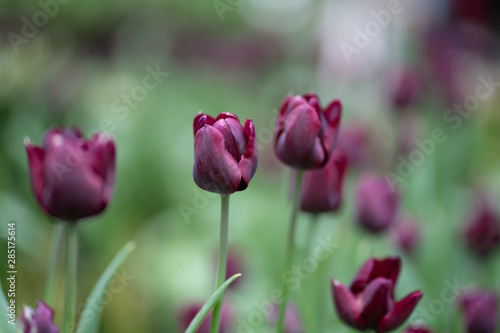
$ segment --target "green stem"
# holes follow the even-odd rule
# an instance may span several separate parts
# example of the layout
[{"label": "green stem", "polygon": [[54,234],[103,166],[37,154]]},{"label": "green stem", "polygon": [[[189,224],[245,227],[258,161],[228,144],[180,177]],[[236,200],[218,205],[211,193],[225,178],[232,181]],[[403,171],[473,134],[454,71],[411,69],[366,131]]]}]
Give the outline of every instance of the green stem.
[{"label": "green stem", "polygon": [[[218,259],[218,266],[216,282],[216,290],[223,285],[226,275],[227,256],[228,248],[228,235],[229,213],[229,195],[221,195],[221,213],[220,236],[220,240]],[[223,293],[217,302],[214,307],[212,316],[211,327],[210,333],[219,333],[219,325],[222,305]]]},{"label": "green stem", "polygon": [[55,297],[55,291],[57,283],[58,271],[58,265],[60,261],[64,237],[64,222],[57,222],[54,229],[52,239],[49,259],[48,264],[47,271],[44,294],[44,299],[46,303],[52,307],[54,307]]},{"label": "green stem", "polygon": [[[293,257],[295,245],[295,234],[297,217],[300,204],[302,179],[303,171],[298,170],[296,173],[294,192],[293,207],[286,247],[286,254],[284,275],[290,270],[293,262]],[[282,290],[282,295],[279,312],[277,323],[277,328],[276,333],[283,333],[285,315],[288,298],[289,286],[287,282],[283,279]]]},{"label": "green stem", "polygon": [[65,276],[65,288],[66,286],[65,295],[64,315],[63,326],[63,332],[68,333],[73,333],[74,329],[76,325],[75,321],[76,315],[77,278],[78,243],[77,222],[66,223],[66,253]]}]

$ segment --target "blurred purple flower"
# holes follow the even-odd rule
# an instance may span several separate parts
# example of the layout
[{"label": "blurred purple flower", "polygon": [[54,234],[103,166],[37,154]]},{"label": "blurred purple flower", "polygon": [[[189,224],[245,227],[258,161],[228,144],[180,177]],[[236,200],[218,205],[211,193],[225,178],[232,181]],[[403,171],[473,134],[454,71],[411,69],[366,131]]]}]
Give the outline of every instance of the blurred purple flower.
[{"label": "blurred purple flower", "polygon": [[461,296],[460,301],[464,311],[466,324],[468,333],[493,333],[497,332],[498,322],[498,302],[497,295],[492,292],[481,290],[467,291]]},{"label": "blurred purple flower", "polygon": [[27,141],[25,145],[27,152],[31,184],[36,198],[42,209],[48,214],[66,221],[72,222],[101,213],[106,207],[112,195],[115,175],[115,145],[113,139],[101,133],[96,134],[89,140],[84,139],[79,129],[59,128],[52,128],[45,134],[42,147],[38,147]]},{"label": "blurred purple flower", "polygon": [[422,86],[421,80],[417,72],[410,68],[404,68],[392,76],[389,83],[389,97],[392,104],[395,108],[403,110],[413,105],[417,102]]},{"label": "blurred purple flower", "polygon": [[319,99],[314,93],[309,93],[302,96],[287,95],[281,106],[281,110],[277,120],[274,136],[274,147],[275,155],[284,163],[294,168],[303,170],[319,168],[326,164],[336,145],[342,110],[342,106],[340,100],[334,100],[324,109],[321,108]]},{"label": "blurred purple flower", "polygon": [[301,197],[301,210],[315,214],[337,210],[341,204],[344,175],[347,167],[347,157],[344,151],[340,148],[336,148],[325,166],[321,168],[304,172]]},{"label": "blurred purple flower", "polygon": [[371,174],[366,174],[362,176],[357,185],[356,192],[356,210],[358,223],[367,230],[373,233],[381,232],[391,226],[395,219],[399,208],[399,197],[397,191],[392,188],[390,183],[384,178],[380,178]]},{"label": "blurred purple flower", "polygon": [[421,238],[421,231],[418,223],[413,218],[399,217],[396,220],[394,228],[392,234],[394,240],[397,246],[404,252],[410,255],[414,254],[415,251],[420,242]]},{"label": "blurred purple flower", "polygon": [[[186,306],[182,309],[179,315],[179,324],[182,331],[186,330],[191,322],[202,307],[204,305],[200,303],[195,303]],[[221,316],[219,329],[219,333],[228,333],[232,332],[233,320],[233,316],[232,312],[227,304],[223,303],[221,310]],[[196,332],[197,333],[210,333],[211,316],[212,312],[211,310]]]},{"label": "blurred purple flower", "polygon": [[240,191],[245,190],[256,171],[258,162],[258,155],[255,134],[255,130],[252,120],[247,120],[244,127],[242,127],[237,116],[229,113],[220,113],[215,119],[210,116],[200,112],[194,119],[193,126],[195,138],[194,145],[194,158],[193,177],[197,185],[204,190],[225,195]]},{"label": "blurred purple flower", "polygon": [[481,258],[487,257],[500,247],[500,219],[489,202],[482,199],[475,209],[467,224],[464,235],[467,246],[470,251]]},{"label": "blurred purple flower", "polygon": [[372,258],[363,265],[355,276],[349,289],[341,283],[332,278],[332,290],[335,307],[340,318],[349,326],[362,331],[369,329],[374,330],[378,333],[383,333],[393,331],[403,324],[411,314],[419,301],[423,295],[421,291],[415,291],[408,295],[400,301],[395,302],[394,297],[394,288],[400,271],[401,261],[399,258],[390,257],[383,259]]},{"label": "blurred purple flower", "polygon": [[55,325],[53,321],[54,312],[47,304],[42,301],[38,301],[37,306],[35,310],[28,306],[24,306],[19,320],[20,327],[23,333],[59,333],[59,329]]},{"label": "blurred purple flower", "polygon": [[[287,307],[285,314],[284,333],[304,333],[303,323],[300,317],[297,309],[293,303],[290,303]],[[275,303],[271,309],[269,316],[270,318],[270,323],[273,327],[276,323],[279,311],[279,306]]]},{"label": "blurred purple flower", "polygon": [[350,168],[355,167],[359,168],[363,166],[367,163],[368,159],[368,136],[367,129],[365,125],[360,123],[351,123],[340,128],[338,147],[344,150],[347,156],[348,163]]},{"label": "blurred purple flower", "polygon": [[403,332],[406,333],[433,333],[431,330],[423,326],[414,326],[412,325]]}]

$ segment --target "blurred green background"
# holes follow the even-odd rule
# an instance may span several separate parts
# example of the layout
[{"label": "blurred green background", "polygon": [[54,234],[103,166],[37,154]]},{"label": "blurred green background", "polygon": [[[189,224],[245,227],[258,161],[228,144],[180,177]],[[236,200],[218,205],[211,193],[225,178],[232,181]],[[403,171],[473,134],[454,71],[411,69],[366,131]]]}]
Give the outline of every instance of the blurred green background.
[{"label": "blurred green background", "polygon": [[[397,289],[397,298],[419,288],[425,295],[419,307],[430,311],[450,281],[498,289],[500,267],[497,256],[482,264],[466,253],[461,236],[463,224],[474,203],[476,188],[489,192],[495,203],[500,198],[499,91],[494,91],[455,131],[442,115],[450,106],[440,93],[441,81],[435,79],[427,49],[428,36],[451,30],[450,40],[465,38],[487,45],[465,45],[446,82],[459,82],[463,97],[474,93],[478,76],[499,78],[496,27],[492,20],[464,15],[446,1],[401,2],[402,11],[348,61],[338,45],[343,42],[354,44],[355,30],[373,19],[371,12],[388,8],[385,1],[358,1],[283,0],[268,2],[257,0],[225,1],[66,1],[1,0],[0,5],[0,213],[0,276],[5,276],[7,222],[17,221],[18,314],[22,304],[32,305],[42,297],[48,252],[54,223],[38,208],[29,183],[24,137],[40,144],[44,133],[51,125],[80,125],[88,136],[99,130],[114,134],[117,147],[117,173],[114,197],[104,214],[80,224],[79,304],[83,303],[98,277],[118,250],[130,239],[137,241],[137,249],[127,260],[123,270],[128,277],[122,292],[112,294],[103,314],[100,332],[180,332],[178,314],[187,304],[205,301],[213,291],[219,222],[219,198],[197,188],[192,179],[193,149],[192,119],[199,110],[212,115],[222,112],[233,112],[241,119],[253,118],[259,145],[259,168],[248,189],[230,197],[230,248],[241,255],[242,276],[239,287],[226,294],[234,316],[234,332],[246,332],[237,328],[253,314],[260,313],[256,304],[267,300],[274,289],[279,288],[290,209],[289,190],[290,172],[273,156],[272,135],[278,107],[288,92],[299,94],[314,90],[325,104],[333,98],[341,98],[344,106],[342,125],[357,122],[367,127],[370,162],[349,170],[341,212],[320,216],[312,243],[330,236],[337,246],[332,255],[320,265],[321,276],[301,279],[301,288],[292,295],[306,327],[305,332],[319,332],[309,293],[312,284],[322,287],[321,312],[326,331],[350,332],[335,315],[331,300],[329,278],[334,277],[347,284],[361,264],[371,256],[403,255],[403,270]],[[449,137],[399,186],[402,197],[402,214],[413,215],[420,221],[423,237],[416,256],[409,257],[399,251],[388,236],[370,236],[356,226],[353,198],[354,185],[366,169],[383,175],[398,168],[398,139],[406,134],[418,139],[429,138],[434,128],[442,128]],[[416,133],[410,134],[388,97],[387,88],[391,73],[402,66],[411,66],[424,75],[422,97],[412,111],[416,120]],[[427,323],[436,331],[461,332],[462,320],[455,304],[445,303]],[[127,107],[124,101],[148,75],[148,68],[169,73],[159,85]],[[299,250],[305,242],[310,217],[303,213],[299,222]],[[266,320],[255,316],[252,332],[271,332]],[[26,24],[46,12],[47,22],[31,32]],[[61,323],[61,301],[56,305],[56,322]],[[444,44],[438,53],[452,52]],[[412,319],[423,319],[417,310]],[[490,15],[498,11],[483,9]]]}]

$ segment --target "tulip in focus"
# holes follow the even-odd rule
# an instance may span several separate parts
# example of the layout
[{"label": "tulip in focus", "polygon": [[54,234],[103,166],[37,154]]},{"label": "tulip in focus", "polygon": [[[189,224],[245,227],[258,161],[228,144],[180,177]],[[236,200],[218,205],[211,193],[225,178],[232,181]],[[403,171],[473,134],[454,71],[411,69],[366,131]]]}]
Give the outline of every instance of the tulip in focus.
[{"label": "tulip in focus", "polygon": [[72,222],[101,213],[106,207],[112,195],[115,175],[115,145],[113,139],[101,133],[96,134],[89,140],[83,138],[80,129],[58,128],[52,128],[45,134],[42,146],[38,147],[27,141],[25,145],[28,157],[29,168],[31,184],[36,198],[41,207],[47,214],[66,221]]},{"label": "tulip in focus", "polygon": [[470,291],[463,294],[460,301],[464,311],[467,330],[467,333],[493,333],[497,332],[498,322],[498,301],[497,297],[494,293],[482,290],[478,290],[474,291]]},{"label": "tulip in focus", "polygon": [[258,160],[254,125],[250,119],[246,121],[244,127],[240,124],[239,120],[235,115],[228,113],[220,113],[215,119],[210,116],[200,112],[194,119],[193,127],[195,136],[194,147],[194,159],[193,176],[196,183],[202,189],[224,195],[228,195],[237,191],[245,190],[256,171]]},{"label": "tulip in focus", "polygon": [[379,178],[371,174],[367,174],[361,177],[356,189],[356,210],[358,223],[365,229],[373,233],[377,233],[386,230],[395,221],[399,206],[399,197],[397,191],[392,188],[390,182],[383,178]]},{"label": "tulip in focus", "polygon": [[55,325],[53,321],[54,312],[45,302],[39,301],[35,310],[30,307],[24,305],[19,321],[20,327],[23,333],[59,333],[59,329]]},{"label": "tulip in focus", "polygon": [[288,95],[282,103],[281,108],[277,121],[274,134],[274,150],[277,158],[287,165],[297,169],[303,170],[319,168],[326,164],[336,145],[342,110],[342,106],[340,100],[333,100],[324,110],[320,105],[319,99],[314,93],[309,93],[302,96],[296,96]]},{"label": "tulip in focus", "polygon": [[344,151],[340,148],[336,148],[326,165],[322,168],[310,170],[304,173],[302,184],[301,199],[301,210],[307,212],[315,214],[337,210],[341,203],[342,195],[343,181],[347,165],[347,157]]},{"label": "tulip in focus", "polygon": [[396,302],[394,299],[394,288],[399,274],[401,263],[401,259],[391,257],[383,259],[372,258],[363,265],[354,278],[349,289],[341,283],[332,278],[332,288],[335,307],[340,318],[348,325],[353,328],[363,331],[368,329],[374,330],[378,333],[383,333],[393,331],[403,324],[411,314],[422,296],[422,291],[417,291],[413,292],[401,300]]},{"label": "tulip in focus", "polygon": [[480,258],[486,258],[500,247],[500,219],[489,202],[483,200],[476,208],[466,227],[464,234],[466,243],[469,250]]}]

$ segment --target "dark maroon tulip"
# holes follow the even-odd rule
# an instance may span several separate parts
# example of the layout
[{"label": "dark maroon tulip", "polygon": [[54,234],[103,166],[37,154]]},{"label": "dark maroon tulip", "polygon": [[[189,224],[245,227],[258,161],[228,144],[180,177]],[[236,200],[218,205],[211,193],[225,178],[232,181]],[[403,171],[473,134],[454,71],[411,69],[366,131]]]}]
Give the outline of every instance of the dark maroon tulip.
[{"label": "dark maroon tulip", "polygon": [[390,182],[384,178],[380,178],[371,174],[365,174],[360,179],[356,189],[356,201],[357,219],[360,225],[367,230],[373,233],[377,233],[386,229],[392,224],[396,217],[399,206],[399,197],[397,191],[392,188]]},{"label": "dark maroon tulip", "polygon": [[114,141],[109,137],[101,133],[96,134],[89,140],[84,139],[79,129],[59,128],[52,128],[45,134],[42,147],[37,147],[29,142],[25,144],[28,157],[31,184],[35,195],[40,205],[45,212],[60,219],[72,222],[101,213],[106,207],[112,195],[115,175],[115,148]]},{"label": "dark maroon tulip", "polygon": [[229,113],[221,113],[215,119],[210,116],[200,112],[194,119],[193,127],[195,136],[194,147],[194,159],[193,176],[196,183],[199,187],[205,190],[225,195],[246,189],[256,170],[258,162],[255,130],[252,120],[246,120],[244,128],[237,117]]},{"label": "dark maroon tulip", "polygon": [[347,165],[347,157],[344,151],[340,148],[336,148],[326,165],[321,168],[304,172],[301,197],[301,210],[315,214],[337,210],[341,203],[343,181]]},{"label": "dark maroon tulip", "polygon": [[418,98],[420,92],[421,86],[421,81],[417,73],[413,70],[409,68],[405,68],[394,74],[389,83],[389,97],[391,101],[395,108],[400,109],[405,109],[415,104]]},{"label": "dark maroon tulip", "polygon": [[39,301],[35,310],[27,306],[24,307],[19,320],[20,327],[23,333],[59,333],[59,329],[55,325],[53,321],[54,312],[45,302]]},{"label": "dark maroon tulip", "polygon": [[469,250],[480,258],[486,258],[496,250],[499,248],[500,242],[500,219],[489,202],[483,201],[479,203],[470,219],[464,232],[465,240]]},{"label": "dark maroon tulip", "polygon": [[431,330],[425,327],[421,326],[412,326],[408,328],[403,332],[406,333],[433,333]]},{"label": "dark maroon tulip", "polygon": [[[303,323],[300,317],[297,309],[293,303],[288,305],[285,314],[284,333],[304,333]],[[279,307],[276,303],[271,309],[270,314],[270,322],[271,326],[275,326],[279,312]]]},{"label": "dark maroon tulip", "polygon": [[400,301],[395,302],[394,297],[394,289],[399,273],[401,262],[399,258],[390,257],[381,260],[373,258],[367,261],[361,268],[353,279],[350,289],[334,279],[332,279],[332,290],[335,307],[340,318],[349,326],[362,331],[369,329],[374,330],[378,333],[383,333],[395,330],[405,322],[412,312],[422,296],[422,291],[416,291],[408,295]]},{"label": "dark maroon tulip", "polygon": [[[204,305],[196,303],[187,306],[180,311],[179,318],[179,324],[182,331],[186,330],[191,322],[202,307]],[[219,329],[219,333],[228,333],[232,332],[233,320],[233,315],[229,307],[225,302],[221,309],[221,316]],[[211,311],[204,320],[196,332],[199,333],[210,333],[210,325]]]},{"label": "dark maroon tulip", "polygon": [[498,322],[498,301],[497,296],[492,292],[480,290],[466,292],[462,295],[460,300],[465,314],[465,319],[468,333],[493,333],[497,332]]},{"label": "dark maroon tulip", "polygon": [[284,163],[294,168],[303,170],[319,168],[326,164],[336,145],[342,110],[342,106],[340,100],[334,100],[323,110],[319,103],[319,99],[315,94],[309,93],[303,96],[298,96],[288,95],[282,103],[281,108],[277,121],[274,136],[274,147],[275,155]]},{"label": "dark maroon tulip", "polygon": [[403,218],[397,218],[395,226],[393,232],[393,238],[397,246],[404,252],[410,255],[414,253],[417,247],[420,242],[421,236],[421,231],[418,223],[412,218],[401,217]]}]

